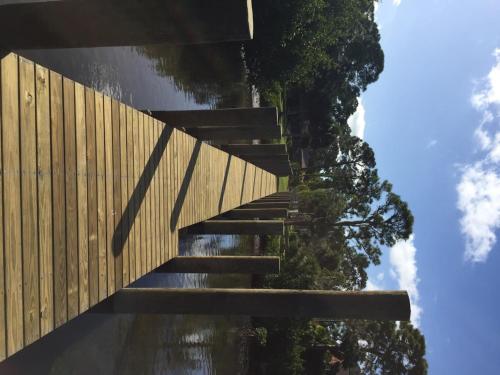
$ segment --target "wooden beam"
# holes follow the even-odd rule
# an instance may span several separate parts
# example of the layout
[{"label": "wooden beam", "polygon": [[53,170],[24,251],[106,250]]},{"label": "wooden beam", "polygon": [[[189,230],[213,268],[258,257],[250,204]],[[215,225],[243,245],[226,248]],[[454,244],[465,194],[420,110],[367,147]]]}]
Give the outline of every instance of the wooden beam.
[{"label": "wooden beam", "polygon": [[221,148],[225,151],[231,154],[241,156],[267,156],[272,155],[287,154],[287,149],[285,144],[229,144],[227,145],[222,145]]},{"label": "wooden beam", "polygon": [[226,109],[204,110],[163,111],[152,111],[150,115],[171,126],[188,128],[211,127],[278,127],[278,115],[276,107],[263,107],[261,108],[236,108]]},{"label": "wooden beam", "polygon": [[220,0],[212,3],[202,0],[178,0],[174,2],[153,0],[60,0],[2,5],[0,13],[0,35],[5,36],[2,40],[2,47],[14,49],[95,47],[141,45],[157,43],[192,44],[250,40],[253,36],[252,0]]},{"label": "wooden beam", "polygon": [[273,154],[269,155],[239,155],[242,159],[246,160],[255,164],[258,163],[265,165],[265,164],[270,162],[275,164],[280,163],[282,163],[286,165],[289,165],[290,161],[289,160],[289,156],[286,154]]},{"label": "wooden beam", "polygon": [[190,234],[247,234],[252,235],[257,234],[266,235],[282,235],[284,231],[284,224],[283,220],[208,220],[204,222],[196,224],[186,228],[186,232]]},{"label": "wooden beam", "polygon": [[368,292],[340,291],[323,291],[256,289],[220,289],[216,288],[190,289],[182,288],[178,289],[158,288],[133,288],[119,290],[108,302],[95,312],[101,313],[166,314],[240,315],[268,317],[297,317],[320,318],[336,320],[351,319],[394,320],[407,321],[410,317],[410,306],[408,294],[403,291],[372,291]]},{"label": "wooden beam", "polygon": [[256,218],[261,219],[265,219],[286,218],[288,215],[288,210],[280,208],[270,208],[266,209],[235,209],[227,212],[222,215],[222,217],[234,219],[254,219]]},{"label": "wooden beam", "polygon": [[281,137],[281,131],[279,127],[275,126],[271,127],[215,127],[193,128],[187,129],[187,132],[191,135],[201,140],[211,140],[215,141],[220,140],[242,140],[265,139],[277,139]]},{"label": "wooden beam", "polygon": [[241,273],[244,274],[275,274],[280,272],[280,261],[279,257],[269,256],[179,256],[172,259],[155,270],[158,273],[210,273],[233,274]]},{"label": "wooden beam", "polygon": [[245,208],[257,208],[261,209],[274,208],[289,208],[290,205],[289,202],[266,202],[259,201],[255,202],[252,202],[247,204],[242,207]]}]

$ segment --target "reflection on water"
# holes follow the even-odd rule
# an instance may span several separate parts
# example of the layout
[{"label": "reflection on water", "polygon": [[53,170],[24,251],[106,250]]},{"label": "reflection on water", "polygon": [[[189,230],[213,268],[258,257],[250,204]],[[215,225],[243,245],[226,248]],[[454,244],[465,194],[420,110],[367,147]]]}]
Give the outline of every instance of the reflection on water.
[{"label": "reflection on water", "polygon": [[168,110],[217,107],[221,108],[247,106],[252,106],[252,99],[246,80],[246,72],[240,43],[228,43],[217,45],[187,46],[158,45],[135,47],[88,48],[16,51],[21,55],[87,86],[91,87],[138,109],[161,110]]},{"label": "reflection on water", "polygon": [[[245,317],[180,315],[101,315],[84,314],[61,328],[22,351],[0,365],[0,373],[13,374],[174,374],[245,374],[247,370],[247,339],[246,335],[249,319]],[[190,287],[249,287],[249,276],[214,277],[203,274],[184,274],[158,275],[147,275],[137,282],[137,286]],[[230,254],[250,252],[253,243],[250,237],[218,236],[197,236],[184,239],[180,244],[181,255],[207,255]]]},{"label": "reflection on water", "polygon": [[175,46],[164,44],[139,47],[138,51],[154,61],[156,69],[160,74],[172,78],[175,85],[178,89],[190,94],[197,104],[204,104],[209,103],[211,107],[223,108],[251,106],[252,101],[246,80],[246,71],[241,43],[236,42],[213,45],[201,44],[203,45]]}]

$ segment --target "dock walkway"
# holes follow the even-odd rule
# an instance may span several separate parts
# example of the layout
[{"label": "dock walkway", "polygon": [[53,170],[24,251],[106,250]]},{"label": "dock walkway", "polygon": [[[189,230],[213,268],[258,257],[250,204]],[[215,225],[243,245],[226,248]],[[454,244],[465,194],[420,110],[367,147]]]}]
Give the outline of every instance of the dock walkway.
[{"label": "dock walkway", "polygon": [[161,265],[178,254],[178,230],[276,192],[276,176],[241,159],[200,141],[141,112],[12,53],[0,60],[0,117],[1,131],[0,156],[0,360],[5,359]]}]

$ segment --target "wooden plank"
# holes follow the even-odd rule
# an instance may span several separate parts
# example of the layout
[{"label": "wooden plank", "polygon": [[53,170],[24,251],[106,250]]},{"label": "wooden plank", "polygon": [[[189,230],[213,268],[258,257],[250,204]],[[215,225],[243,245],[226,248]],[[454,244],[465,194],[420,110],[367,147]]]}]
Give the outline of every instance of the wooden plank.
[{"label": "wooden plank", "polygon": [[138,247],[141,255],[141,275],[147,274],[147,235],[146,218],[147,220],[146,211],[146,200],[145,195],[146,191],[146,187],[144,183],[141,179],[144,170],[145,162],[145,137],[144,118],[144,114],[139,113],[139,145],[140,161],[138,175],[142,201],[137,202],[140,206],[141,239],[142,246]]},{"label": "wooden plank", "polygon": [[[146,200],[147,208],[147,217],[148,239],[148,249],[147,268],[147,272],[151,271],[153,267],[152,268],[154,253],[153,249],[154,247],[154,228],[153,201],[153,194],[154,186],[153,179],[151,179],[148,184],[147,189],[147,202]],[[145,169],[152,157],[151,149],[152,137],[152,131],[151,120],[152,120],[150,116],[145,115],[145,122],[146,136],[145,140],[146,144],[146,148]],[[155,173],[152,170],[148,173]],[[153,168],[150,164],[148,168]]]},{"label": "wooden plank", "polygon": [[[142,233],[142,222],[141,218],[142,214],[140,207],[140,203],[136,195],[134,198],[134,210],[137,214],[134,223],[135,231],[134,236],[135,242],[134,246],[136,271],[136,279],[140,278],[142,267],[142,255],[140,251],[141,247]],[[139,189],[136,191],[140,191],[139,183],[141,159],[141,133],[139,125],[139,113],[135,110],[133,110],[133,125],[134,140],[133,144],[134,148],[134,180],[133,189]]]},{"label": "wooden plank", "polygon": [[[126,112],[127,120],[127,194],[127,205],[133,205],[132,194],[136,184],[135,185],[134,173],[135,151],[136,138],[134,138],[134,116],[132,108],[127,106]],[[130,283],[136,280],[136,258],[135,253],[136,229],[135,218],[133,212],[133,207],[129,211],[130,215],[128,220],[132,223],[129,236],[129,273]]]},{"label": "wooden plank", "polygon": [[80,314],[89,308],[89,285],[88,280],[89,270],[88,263],[89,259],[88,244],[88,220],[87,197],[88,193],[87,184],[87,144],[85,89],[81,84],[75,83],[75,109],[76,129],[75,133],[76,147],[77,200],[78,246],[78,272],[79,292],[79,308]]},{"label": "wooden plank", "polygon": [[21,193],[23,268],[24,334],[25,345],[34,342],[40,335],[39,302],[38,234],[37,185],[36,168],[36,153],[37,149],[36,138],[36,109],[34,64],[20,57],[19,62],[19,94],[20,116],[21,173]]},{"label": "wooden plank", "polygon": [[152,119],[153,129],[153,153],[155,162],[154,187],[153,206],[155,229],[155,255],[153,265],[153,269],[160,265],[161,257],[160,249],[161,249],[160,233],[159,222],[159,211],[160,201],[158,183],[160,169],[159,166],[159,159],[158,154],[154,152],[156,146],[158,142],[158,130],[157,132],[158,125],[156,119]]},{"label": "wooden plank", "polygon": [[49,72],[46,68],[36,65],[35,71],[37,139],[38,196],[38,220],[39,242],[39,267],[40,279],[39,283],[40,303],[40,332],[42,336],[48,333],[53,329],[54,321],[53,276],[53,264],[52,215],[51,152],[50,111]]},{"label": "wooden plank", "polygon": [[164,188],[165,192],[164,192],[166,201],[165,214],[165,224],[167,239],[166,260],[170,259],[172,256],[172,241],[171,218],[171,214],[173,206],[174,194],[172,190],[173,185],[172,160],[173,146],[173,142],[174,134],[172,133],[167,144],[167,148],[165,154],[165,161],[164,165],[165,173]]},{"label": "wooden plank", "polygon": [[[128,220],[123,217],[128,201],[128,172],[127,135],[128,128],[127,119],[127,107],[123,104],[119,102],[120,127],[120,167],[121,199],[121,210],[122,220]],[[127,233],[122,233],[124,246],[122,250],[122,278],[123,288],[129,284],[130,276],[129,277],[130,269],[130,256],[129,251],[131,231]]]},{"label": "wooden plank", "polygon": [[114,256],[114,283],[115,281],[114,289],[119,290],[123,285],[123,259],[124,245],[116,246],[123,243],[122,235],[119,231],[118,225],[122,217],[121,196],[121,151],[120,147],[121,139],[121,120],[120,105],[116,100],[112,99],[111,103],[112,123],[112,156],[113,184],[112,188],[113,202],[113,214],[114,218],[110,253],[113,258]]},{"label": "wooden plank", "polygon": [[104,96],[104,119],[105,153],[105,173],[106,217],[106,245],[107,267],[107,283],[108,295],[115,293],[115,274],[114,267],[115,263],[112,246],[112,241],[114,230],[114,202],[113,185],[114,178],[113,167],[113,150],[112,117],[111,98],[107,96]]},{"label": "wooden plank", "polygon": [[[159,207],[158,211],[159,223],[159,229],[160,251],[160,259],[159,264],[163,264],[166,260],[166,242],[165,213],[166,209],[165,205],[166,203],[164,193],[164,181],[165,177],[164,168],[166,152],[162,152],[164,153],[159,157],[158,173],[158,185]],[[156,121],[157,135],[158,133],[157,139],[159,140],[163,130],[164,126],[160,121]]]},{"label": "wooden plank", "polygon": [[85,88],[85,95],[86,99],[85,104],[86,116],[85,114],[87,145],[87,191],[88,213],[88,241],[89,295],[89,306],[95,305],[99,299],[99,277],[98,222],[97,165],[96,120],[95,92],[89,88]]},{"label": "wooden plank", "polygon": [[79,311],[78,278],[78,236],[77,215],[77,196],[76,173],[76,150],[75,95],[74,82],[63,77],[64,127],[65,176],[66,190],[65,198],[66,200],[66,211],[65,220],[68,225],[66,225],[67,277],[68,299],[68,320],[76,317]]},{"label": "wooden plank", "polygon": [[[6,299],[5,292],[5,268],[4,255],[4,239],[3,202],[3,179],[4,172],[1,155],[2,154],[1,130],[5,124],[2,121],[2,107],[1,103],[2,87],[2,76],[1,72],[3,64],[0,61],[0,173],[0,245],[0,334],[0,361],[3,361],[7,356],[6,327],[6,308],[5,303]],[[9,126],[6,123],[5,126]]]},{"label": "wooden plank", "polygon": [[62,84],[62,76],[56,73],[50,71],[51,114],[52,173],[53,202],[53,245],[54,269],[58,271],[54,273],[54,313],[55,327],[58,327],[67,321],[67,270],[66,253],[65,186],[64,143],[63,89]]},{"label": "wooden plank", "polygon": [[[149,236],[148,271],[149,272],[153,269],[154,259],[154,237],[155,233],[154,229],[155,225],[154,224],[153,203],[154,195],[154,186],[153,177],[149,182],[147,195],[148,199],[148,210],[149,228],[148,232]],[[153,130],[151,124],[151,116],[145,116],[145,125],[147,130],[146,147],[147,151],[146,166],[152,157],[151,147],[152,141],[152,134]],[[150,173],[154,173],[154,171],[150,169]],[[152,168],[151,163],[148,168]]]},{"label": "wooden plank", "polygon": [[154,153],[156,144],[158,143],[158,133],[157,128],[158,128],[156,120],[152,118],[153,130],[153,144],[152,144],[155,163],[154,184],[154,189],[153,204],[152,204],[154,220],[155,228],[155,242],[154,240],[155,248],[155,255],[153,265],[153,269],[160,265],[161,256],[160,253],[161,244],[160,240],[159,221],[159,208],[160,203],[159,196],[158,180],[159,176],[159,165],[158,154]]},{"label": "wooden plank", "polygon": [[96,146],[97,178],[97,198],[98,250],[99,288],[99,301],[107,297],[107,257],[106,246],[107,242],[106,231],[106,194],[105,177],[106,171],[105,148],[105,135],[104,112],[104,100],[103,95],[99,93],[95,93],[96,129]]},{"label": "wooden plank", "polygon": [[5,228],[4,238],[5,244],[5,268],[7,355],[11,355],[21,349],[24,344],[23,332],[24,324],[23,320],[22,273],[21,221],[21,198],[19,144],[20,139],[19,128],[19,113],[18,60],[16,55],[10,54],[1,60],[2,126],[2,131],[4,174],[3,196],[5,221],[9,223]]}]

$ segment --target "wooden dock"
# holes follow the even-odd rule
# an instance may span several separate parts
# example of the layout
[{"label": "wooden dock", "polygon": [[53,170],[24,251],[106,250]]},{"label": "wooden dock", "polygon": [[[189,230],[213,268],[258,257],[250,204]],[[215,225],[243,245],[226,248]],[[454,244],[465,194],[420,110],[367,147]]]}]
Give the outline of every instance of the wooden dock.
[{"label": "wooden dock", "polygon": [[0,115],[1,131],[0,156],[0,360],[5,359],[177,255],[179,229],[201,222],[275,192],[277,184],[276,176],[252,164],[200,141],[141,112],[14,54],[9,54],[0,61]]}]

